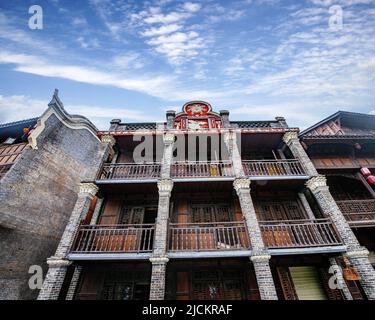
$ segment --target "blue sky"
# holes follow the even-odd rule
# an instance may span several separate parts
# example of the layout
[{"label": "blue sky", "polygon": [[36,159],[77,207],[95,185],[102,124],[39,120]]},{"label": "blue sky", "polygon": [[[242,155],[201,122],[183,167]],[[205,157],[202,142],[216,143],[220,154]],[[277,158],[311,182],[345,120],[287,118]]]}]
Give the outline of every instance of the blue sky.
[{"label": "blue sky", "polygon": [[[272,119],[279,115],[285,116],[290,126],[306,127],[340,109],[375,114],[375,0],[298,0],[178,1],[158,0],[142,1],[104,0],[70,1],[66,0],[34,1],[0,0],[0,123],[41,115],[46,106],[55,87],[60,89],[60,96],[68,112],[86,115],[101,129],[106,129],[111,118],[120,118],[126,122],[163,121],[167,109],[180,110],[182,105],[189,100],[204,100],[210,102],[215,110],[230,109],[232,120]],[[43,8],[43,30],[32,30],[28,27],[29,7],[36,4]],[[343,14],[343,28],[331,28],[329,23],[334,5],[341,7]]]}]

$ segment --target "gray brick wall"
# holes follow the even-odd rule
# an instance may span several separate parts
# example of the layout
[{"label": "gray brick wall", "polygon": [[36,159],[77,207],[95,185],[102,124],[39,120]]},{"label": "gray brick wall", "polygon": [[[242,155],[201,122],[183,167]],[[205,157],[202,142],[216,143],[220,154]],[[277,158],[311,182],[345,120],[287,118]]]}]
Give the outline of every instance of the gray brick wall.
[{"label": "gray brick wall", "polygon": [[38,290],[30,290],[28,286],[29,277],[28,270],[30,265],[41,265],[45,273],[47,269],[46,260],[56,249],[77,198],[78,185],[81,180],[94,178],[98,170],[102,155],[105,150],[103,145],[88,130],[67,128],[55,115],[51,115],[46,122],[46,126],[38,138],[38,149],[27,148],[20,158],[0,182],[0,237],[0,299],[35,299],[38,294]]}]

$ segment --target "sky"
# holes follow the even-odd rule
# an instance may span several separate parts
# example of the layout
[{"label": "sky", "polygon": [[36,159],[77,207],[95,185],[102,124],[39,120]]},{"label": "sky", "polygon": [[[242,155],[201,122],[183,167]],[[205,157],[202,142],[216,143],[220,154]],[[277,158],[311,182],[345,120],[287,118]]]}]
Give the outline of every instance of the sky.
[{"label": "sky", "polygon": [[[73,1],[69,0],[32,1],[0,0],[0,124],[38,116],[45,110],[55,88],[59,88],[59,95],[69,113],[85,115],[101,130],[108,129],[110,119],[119,118],[126,122],[164,121],[166,110],[173,109],[179,112],[185,102],[193,100],[203,100],[211,103],[214,110],[229,109],[231,120],[271,120],[278,116],[284,116],[290,126],[305,128],[339,110],[375,114],[375,0],[240,0],[236,1],[104,0]],[[42,10],[42,29],[31,29],[28,21],[35,22],[31,5],[39,5]]]}]

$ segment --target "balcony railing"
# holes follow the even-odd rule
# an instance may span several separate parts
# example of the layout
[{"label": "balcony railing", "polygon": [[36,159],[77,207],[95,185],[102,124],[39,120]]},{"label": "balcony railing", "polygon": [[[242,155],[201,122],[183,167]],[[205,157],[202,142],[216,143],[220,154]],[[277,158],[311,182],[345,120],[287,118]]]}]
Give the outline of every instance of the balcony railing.
[{"label": "balcony railing", "polygon": [[314,220],[296,220],[274,221],[262,221],[259,223],[265,245],[269,248],[300,248],[307,247],[330,246],[341,245],[342,242],[335,229],[332,223],[329,219],[316,219]]},{"label": "balcony railing", "polygon": [[233,177],[232,165],[230,161],[207,162],[205,161],[182,161],[173,163],[171,167],[171,178],[208,178],[229,177]]},{"label": "balcony railing", "polygon": [[161,167],[160,163],[148,163],[144,164],[128,163],[118,163],[114,164],[107,164],[103,165],[101,172],[99,175],[99,180],[126,180],[149,179],[158,178],[160,175],[160,171]]},{"label": "balcony railing", "polygon": [[126,225],[83,225],[80,227],[73,246],[71,252],[72,253],[135,253],[151,252],[153,249],[154,232],[155,228],[154,224],[131,224]]},{"label": "balcony railing", "polygon": [[375,226],[375,199],[370,199],[366,200],[345,200],[335,201],[344,215],[348,222],[352,226],[364,226],[362,225],[371,226]]},{"label": "balcony railing", "polygon": [[247,229],[243,221],[238,222],[229,222],[207,223],[186,223],[182,224],[174,223],[169,223],[169,250],[174,252],[181,251],[211,251],[246,250],[250,249],[250,241],[248,236]]},{"label": "balcony railing", "polygon": [[291,159],[289,160],[260,160],[262,161],[254,160],[246,160],[242,161],[245,174],[249,176],[302,176],[306,175],[304,168],[298,159]]},{"label": "balcony railing", "polygon": [[27,144],[25,143],[19,143],[21,144],[8,145],[0,146],[0,179],[8,172],[13,165],[18,159],[25,149]]}]

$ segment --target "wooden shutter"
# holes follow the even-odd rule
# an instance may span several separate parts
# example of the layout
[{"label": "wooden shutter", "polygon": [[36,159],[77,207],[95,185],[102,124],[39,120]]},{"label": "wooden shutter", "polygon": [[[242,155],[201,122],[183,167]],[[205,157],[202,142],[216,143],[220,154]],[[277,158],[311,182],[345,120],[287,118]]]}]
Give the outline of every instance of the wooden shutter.
[{"label": "wooden shutter", "polygon": [[189,272],[176,272],[176,282],[177,280],[176,287],[176,300],[189,300],[190,298],[190,289]]},{"label": "wooden shutter", "polygon": [[227,222],[232,221],[231,214],[230,206],[226,205],[220,205],[216,206],[216,216],[215,218],[216,222]]},{"label": "wooden shutter", "polygon": [[294,285],[287,267],[278,267],[277,269],[277,273],[279,278],[285,300],[298,300],[297,294],[295,290]]},{"label": "wooden shutter", "polygon": [[329,286],[329,280],[332,275],[327,272],[329,271],[325,268],[320,268],[319,270],[323,285],[324,288],[329,300],[343,300],[343,297],[341,291],[338,289],[331,289]]},{"label": "wooden shutter", "polygon": [[290,274],[294,285],[297,296],[299,300],[326,300],[327,296],[325,292],[317,271],[315,267],[311,266],[301,266],[297,267],[289,267]]}]

